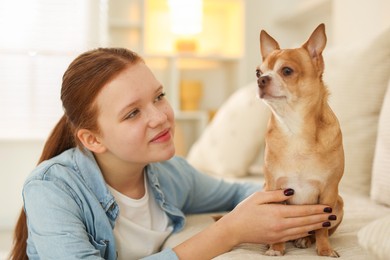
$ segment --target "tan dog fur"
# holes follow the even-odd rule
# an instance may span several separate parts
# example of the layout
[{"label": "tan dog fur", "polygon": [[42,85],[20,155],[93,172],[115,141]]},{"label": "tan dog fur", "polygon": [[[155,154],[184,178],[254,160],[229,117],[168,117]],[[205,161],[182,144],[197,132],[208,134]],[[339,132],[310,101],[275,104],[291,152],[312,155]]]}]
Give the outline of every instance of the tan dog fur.
[{"label": "tan dog fur", "polygon": [[[342,220],[343,214],[343,202],[338,193],[338,186],[344,170],[344,155],[342,143],[342,136],[338,121],[335,115],[328,104],[328,91],[322,80],[322,75],[324,71],[322,52],[326,44],[325,24],[320,24],[305,43],[300,48],[292,49],[280,49],[279,44],[263,30],[260,34],[260,46],[263,62],[257,71],[260,98],[272,109],[272,115],[269,122],[266,137],[265,164],[264,168],[265,176],[265,190],[273,190],[291,188],[295,190],[294,196],[286,202],[290,204],[323,204],[331,206],[337,218],[330,228],[324,228],[315,231],[316,246],[318,255],[336,257],[340,256],[333,250],[329,242],[328,236],[333,233]],[[285,243],[271,244],[266,255],[283,255],[285,251]],[[296,246],[304,248],[310,246],[314,239],[314,235],[294,241]]]}]

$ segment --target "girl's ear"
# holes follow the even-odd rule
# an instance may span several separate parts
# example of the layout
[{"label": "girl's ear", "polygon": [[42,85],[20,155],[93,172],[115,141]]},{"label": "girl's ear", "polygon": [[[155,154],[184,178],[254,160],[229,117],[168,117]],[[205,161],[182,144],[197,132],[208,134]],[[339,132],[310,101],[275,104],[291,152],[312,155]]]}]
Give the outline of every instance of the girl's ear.
[{"label": "girl's ear", "polygon": [[106,147],[104,145],[100,140],[99,136],[96,135],[96,134],[89,130],[85,129],[79,129],[77,133],[77,137],[86,148],[91,151],[95,153],[102,153],[106,151]]}]

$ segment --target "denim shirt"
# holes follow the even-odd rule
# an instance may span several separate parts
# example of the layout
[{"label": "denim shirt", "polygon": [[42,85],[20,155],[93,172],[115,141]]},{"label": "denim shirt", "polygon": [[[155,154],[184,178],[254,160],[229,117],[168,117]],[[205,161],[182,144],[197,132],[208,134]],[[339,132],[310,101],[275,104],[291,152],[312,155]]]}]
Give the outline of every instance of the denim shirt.
[{"label": "denim shirt", "polygon": [[[107,187],[102,174],[91,152],[72,148],[55,157],[40,164],[30,175],[25,182],[23,190],[24,207],[27,217],[28,230],[27,253],[30,259],[117,259],[116,246],[113,231],[119,212],[119,208],[114,197]],[[155,199],[171,220],[174,226],[173,233],[181,230],[185,223],[185,214],[232,210],[237,204],[255,191],[260,189],[259,185],[225,182],[200,173],[186,162],[183,158],[175,157],[167,161],[147,165],[146,170],[147,178]],[[173,250],[169,248],[144,259],[178,259]]]}]

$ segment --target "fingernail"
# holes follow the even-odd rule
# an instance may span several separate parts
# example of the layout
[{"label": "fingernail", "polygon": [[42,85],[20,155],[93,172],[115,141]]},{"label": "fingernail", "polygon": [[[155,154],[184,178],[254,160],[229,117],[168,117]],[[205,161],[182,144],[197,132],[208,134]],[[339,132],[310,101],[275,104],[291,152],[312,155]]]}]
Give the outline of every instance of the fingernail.
[{"label": "fingernail", "polygon": [[315,234],[315,231],[314,230],[310,231],[307,233],[311,235]]},{"label": "fingernail", "polygon": [[294,190],[290,188],[284,190],[284,195],[287,196],[292,196],[294,194]]},{"label": "fingernail", "polygon": [[327,213],[332,213],[332,208],[330,207],[326,207],[325,209],[324,207],[324,212]]},{"label": "fingernail", "polygon": [[337,220],[337,216],[335,215],[330,215],[328,218],[328,220]]},{"label": "fingernail", "polygon": [[325,222],[321,225],[324,227],[330,227],[331,225],[331,223],[329,222]]}]

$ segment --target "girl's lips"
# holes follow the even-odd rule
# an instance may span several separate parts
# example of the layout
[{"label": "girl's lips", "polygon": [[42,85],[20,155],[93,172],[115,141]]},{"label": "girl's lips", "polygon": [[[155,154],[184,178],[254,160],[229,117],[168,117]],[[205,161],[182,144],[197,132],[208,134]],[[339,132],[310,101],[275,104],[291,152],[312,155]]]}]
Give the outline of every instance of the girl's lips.
[{"label": "girl's lips", "polygon": [[152,139],[151,142],[158,143],[164,142],[169,140],[171,139],[171,135],[169,129],[167,129],[161,132]]}]

